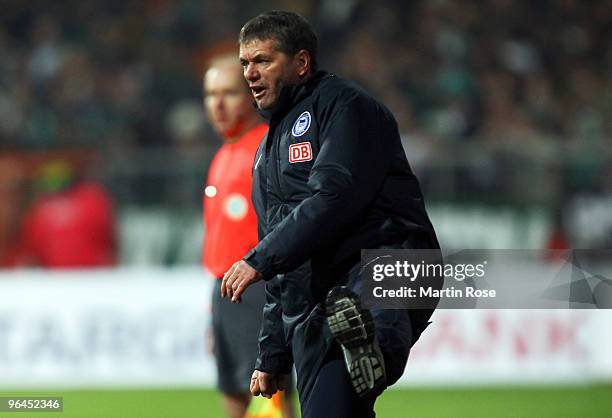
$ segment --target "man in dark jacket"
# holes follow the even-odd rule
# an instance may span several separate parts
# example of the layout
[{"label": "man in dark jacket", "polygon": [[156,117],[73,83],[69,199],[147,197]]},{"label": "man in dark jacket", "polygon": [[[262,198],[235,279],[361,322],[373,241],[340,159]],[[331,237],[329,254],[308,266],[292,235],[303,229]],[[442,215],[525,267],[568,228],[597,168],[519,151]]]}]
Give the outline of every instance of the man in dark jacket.
[{"label": "man in dark jacket", "polygon": [[317,39],[310,25],[301,16],[288,12],[267,12],[248,21],[240,31],[240,58],[246,78],[260,113],[269,120],[270,127],[256,154],[253,175],[253,201],[258,216],[259,244],[241,260],[236,262],[223,277],[221,293],[237,303],[246,287],[259,280],[265,280],[267,296],[260,339],[260,350],[251,384],[252,394],[270,396],[284,386],[284,378],[295,363],[303,418],[374,417],[373,407],[376,396],[403,374],[410,348],[427,325],[431,311],[383,310],[369,311],[361,307],[357,294],[362,286],[359,273],[361,248],[439,248],[436,236],[426,213],[418,181],[412,173],[401,144],[396,122],[388,109],[355,85],[332,74],[317,70]]}]

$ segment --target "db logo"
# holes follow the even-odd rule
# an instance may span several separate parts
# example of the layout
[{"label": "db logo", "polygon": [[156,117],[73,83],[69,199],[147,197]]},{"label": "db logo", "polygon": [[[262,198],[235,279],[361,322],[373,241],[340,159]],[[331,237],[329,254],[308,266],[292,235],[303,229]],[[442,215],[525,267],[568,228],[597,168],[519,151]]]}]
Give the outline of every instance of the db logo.
[{"label": "db logo", "polygon": [[313,159],[312,153],[311,142],[301,142],[303,143],[292,144],[289,148],[289,163],[295,163],[309,161]]}]

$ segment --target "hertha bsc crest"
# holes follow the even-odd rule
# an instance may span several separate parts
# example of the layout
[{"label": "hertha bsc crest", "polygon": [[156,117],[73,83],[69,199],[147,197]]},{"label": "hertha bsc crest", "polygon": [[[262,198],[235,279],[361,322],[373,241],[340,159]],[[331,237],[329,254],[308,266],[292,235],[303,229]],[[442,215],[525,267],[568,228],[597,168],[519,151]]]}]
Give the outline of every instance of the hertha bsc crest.
[{"label": "hertha bsc crest", "polygon": [[298,137],[303,135],[309,129],[311,122],[311,116],[309,112],[305,110],[298,118],[295,122],[293,126],[292,131],[293,136]]}]

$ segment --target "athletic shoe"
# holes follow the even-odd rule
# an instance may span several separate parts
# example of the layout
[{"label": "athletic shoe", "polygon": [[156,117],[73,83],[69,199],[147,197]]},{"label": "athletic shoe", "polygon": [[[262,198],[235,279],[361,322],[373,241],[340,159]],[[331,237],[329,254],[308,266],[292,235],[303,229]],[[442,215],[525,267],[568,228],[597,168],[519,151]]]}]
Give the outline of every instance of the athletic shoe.
[{"label": "athletic shoe", "polygon": [[362,307],[358,297],[345,286],[335,287],[328,293],[326,301],[326,316],[329,327],[335,339],[341,347],[351,382],[357,394],[363,397],[368,395],[376,390],[384,387],[386,381],[383,356],[375,337],[375,327],[370,311]]}]

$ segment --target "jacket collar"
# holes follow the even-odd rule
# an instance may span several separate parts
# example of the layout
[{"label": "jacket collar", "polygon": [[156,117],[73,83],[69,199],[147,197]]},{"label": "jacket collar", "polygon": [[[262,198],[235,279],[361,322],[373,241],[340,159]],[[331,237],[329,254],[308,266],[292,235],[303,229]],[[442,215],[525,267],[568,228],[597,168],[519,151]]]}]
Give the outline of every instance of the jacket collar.
[{"label": "jacket collar", "polygon": [[322,79],[336,76],[333,74],[321,70],[316,72],[313,76],[303,83],[295,85],[283,87],[276,105],[270,109],[257,109],[260,115],[265,119],[269,121],[282,118],[291,109],[299,102],[312,93],[312,92]]}]

